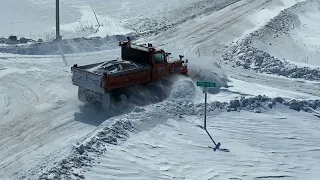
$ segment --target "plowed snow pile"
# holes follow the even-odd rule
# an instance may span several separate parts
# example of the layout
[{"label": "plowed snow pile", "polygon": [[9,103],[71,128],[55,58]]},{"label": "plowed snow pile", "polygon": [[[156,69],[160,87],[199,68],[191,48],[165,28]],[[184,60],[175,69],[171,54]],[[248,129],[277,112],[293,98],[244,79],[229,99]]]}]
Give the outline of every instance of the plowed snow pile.
[{"label": "plowed snow pile", "polygon": [[259,38],[259,33],[253,34],[254,38],[252,40],[252,45],[280,59],[284,59],[290,62],[300,64],[305,66],[308,65],[316,67],[320,67],[319,54],[320,56],[320,43],[318,40],[320,37],[320,2],[316,0],[312,0],[310,1],[302,2],[284,11],[264,28],[260,30],[263,31],[265,35]]},{"label": "plowed snow pile", "polygon": [[[109,179],[212,179],[274,179],[278,178],[285,179],[317,179],[320,169],[317,162],[320,158],[319,153],[319,147],[315,147],[315,143],[319,143],[319,135],[313,132],[319,132],[318,118],[304,113],[297,113],[280,107],[268,113],[258,114],[253,117],[249,112],[210,114],[208,118],[208,129],[215,139],[222,142],[222,146],[229,149],[231,153],[215,152],[208,148],[212,143],[204,131],[196,126],[203,123],[199,117],[182,116],[182,118],[172,117],[165,122],[156,126],[149,131],[130,133],[130,138],[124,143],[119,146],[111,145],[106,145],[106,152],[98,157],[93,167],[82,174],[88,179],[96,180]],[[298,133],[295,129],[301,129]],[[302,147],[297,150],[297,146]]]},{"label": "plowed snow pile", "polygon": [[228,53],[224,55],[224,60],[232,61],[236,63],[237,66],[240,66],[246,69],[251,69],[262,72],[279,75],[292,78],[300,78],[310,80],[320,80],[320,62],[318,58],[320,54],[318,40],[320,31],[318,17],[320,13],[320,5],[319,1],[313,0],[301,2],[289,8],[284,10],[277,16],[260,29],[252,33],[243,40],[239,41],[239,45],[233,46]]},{"label": "plowed snow pile", "polygon": [[[231,154],[215,153],[207,147],[213,144],[199,125],[202,125],[202,115],[204,104],[196,104],[192,103],[195,96],[195,90],[192,82],[188,80],[180,80],[176,85],[170,97],[166,101],[143,108],[137,108],[132,113],[111,119],[100,126],[98,130],[82,143],[77,145],[72,154],[51,170],[42,175],[41,179],[82,178],[91,179],[159,179],[163,178],[167,179],[178,178],[191,179],[202,177],[237,178],[246,177],[255,178],[278,177],[296,178],[303,177],[312,177],[318,173],[317,161],[308,161],[314,159],[320,160],[320,156],[313,152],[318,151],[314,144],[318,142],[320,126],[312,124],[317,122],[320,116],[320,101],[298,101],[294,100],[286,101],[281,98],[269,98],[265,96],[259,96],[234,100],[228,103],[213,102],[208,105],[209,119],[209,131],[213,132],[215,138],[225,142],[223,146],[231,150]],[[308,165],[308,171],[305,173],[305,166],[299,166],[298,162]],[[304,146],[301,150],[295,152],[295,146]],[[276,142],[271,139],[276,137],[280,138]],[[303,127],[298,133],[294,129]],[[290,156],[290,161],[284,160]],[[110,122],[114,122],[110,127]],[[227,159],[226,163],[221,163]],[[247,169],[244,173],[243,168]]]}]

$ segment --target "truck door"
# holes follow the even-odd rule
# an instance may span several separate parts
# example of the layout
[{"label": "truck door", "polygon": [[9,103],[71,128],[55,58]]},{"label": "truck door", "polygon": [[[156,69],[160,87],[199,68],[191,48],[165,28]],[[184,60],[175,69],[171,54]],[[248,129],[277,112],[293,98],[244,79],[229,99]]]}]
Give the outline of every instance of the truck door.
[{"label": "truck door", "polygon": [[169,66],[167,60],[166,62],[165,53],[163,52],[158,52],[154,54],[154,66],[153,75],[153,79],[158,79],[162,77],[167,75],[169,71]]}]

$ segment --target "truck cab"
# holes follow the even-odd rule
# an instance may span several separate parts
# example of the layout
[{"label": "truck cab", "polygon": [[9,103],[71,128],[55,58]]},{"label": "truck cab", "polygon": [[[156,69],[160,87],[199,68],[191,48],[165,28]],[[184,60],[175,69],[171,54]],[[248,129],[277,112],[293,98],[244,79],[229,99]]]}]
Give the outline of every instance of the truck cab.
[{"label": "truck cab", "polygon": [[129,41],[125,42],[120,42],[119,44],[121,47],[121,58],[124,60],[128,60],[133,61],[136,63],[144,65],[148,65],[151,67],[152,71],[152,80],[156,80],[168,75],[175,73],[176,74],[182,74],[187,75],[188,72],[186,62],[187,64],[188,60],[184,61],[182,60],[183,56],[180,55],[180,57],[177,61],[170,63],[168,61],[169,55],[172,53],[168,53],[161,49],[157,49],[152,46],[152,44],[148,43],[147,46],[139,45],[132,45],[129,38]]}]

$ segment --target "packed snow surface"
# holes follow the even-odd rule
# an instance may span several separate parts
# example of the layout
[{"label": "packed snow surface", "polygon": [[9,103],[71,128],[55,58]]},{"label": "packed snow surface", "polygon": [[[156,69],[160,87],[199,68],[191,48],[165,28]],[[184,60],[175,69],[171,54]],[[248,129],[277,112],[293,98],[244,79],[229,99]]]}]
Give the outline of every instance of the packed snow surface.
[{"label": "packed snow surface", "polygon": [[0,179],[6,178],[11,179],[24,176],[32,179],[33,175],[42,168],[61,158],[64,153],[70,152],[66,147],[70,147],[71,143],[95,129],[95,125],[94,118],[87,122],[87,119],[82,119],[81,105],[77,100],[77,91],[70,83],[70,67],[64,65],[60,58],[30,58],[8,57],[0,57],[0,138]]}]

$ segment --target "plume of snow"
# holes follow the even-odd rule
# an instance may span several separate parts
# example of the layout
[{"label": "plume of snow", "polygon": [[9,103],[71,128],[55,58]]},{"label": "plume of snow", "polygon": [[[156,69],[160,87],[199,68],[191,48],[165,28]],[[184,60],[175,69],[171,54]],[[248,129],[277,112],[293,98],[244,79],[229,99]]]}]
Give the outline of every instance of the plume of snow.
[{"label": "plume of snow", "polygon": [[200,81],[215,82],[217,87],[213,88],[208,88],[208,92],[214,94],[220,92],[220,88],[223,87],[228,87],[228,82],[230,82],[227,75],[226,75],[224,70],[220,67],[220,62],[215,59],[214,57],[210,56],[203,56],[199,57],[195,56],[188,56],[187,59],[189,60],[188,63],[188,69],[190,77],[195,81]]}]

